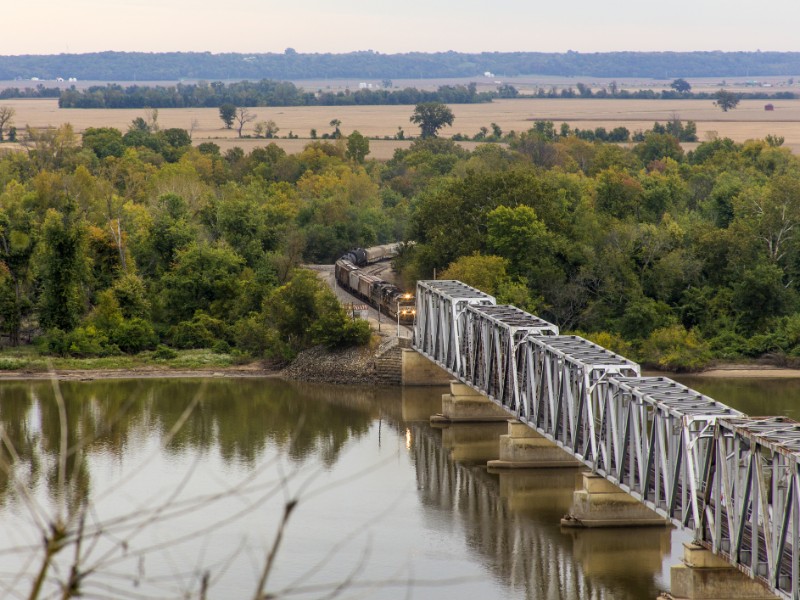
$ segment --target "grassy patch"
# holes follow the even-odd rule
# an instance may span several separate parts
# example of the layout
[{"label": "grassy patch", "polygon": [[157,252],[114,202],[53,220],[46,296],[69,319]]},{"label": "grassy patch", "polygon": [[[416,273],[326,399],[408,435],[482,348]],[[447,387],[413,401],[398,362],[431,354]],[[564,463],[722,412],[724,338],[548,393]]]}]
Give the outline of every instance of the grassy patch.
[{"label": "grassy patch", "polygon": [[41,355],[34,346],[0,349],[0,371],[42,372],[48,370],[48,362],[55,370],[129,370],[155,367],[178,370],[203,370],[228,367],[246,362],[230,354],[215,353],[209,349],[175,351],[169,358],[164,358],[164,353],[144,352],[134,355],[126,355],[90,358],[50,357]]}]

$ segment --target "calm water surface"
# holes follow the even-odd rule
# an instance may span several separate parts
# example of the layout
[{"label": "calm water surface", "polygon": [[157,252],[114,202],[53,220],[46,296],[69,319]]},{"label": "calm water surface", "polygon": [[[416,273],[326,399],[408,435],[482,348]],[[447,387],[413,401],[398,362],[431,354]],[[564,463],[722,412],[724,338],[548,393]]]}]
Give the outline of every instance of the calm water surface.
[{"label": "calm water surface", "polygon": [[[429,415],[440,410],[442,389],[410,390],[299,385],[272,379],[231,379],[223,380],[146,380],[61,383],[67,434],[62,438],[56,393],[49,382],[0,382],[0,420],[5,448],[0,468],[0,598],[26,598],[42,561],[41,526],[62,513],[74,532],[79,522],[74,515],[86,513],[80,567],[89,573],[81,588],[88,598],[198,598],[206,576],[209,599],[252,599],[287,503],[297,498],[265,588],[279,598],[372,598],[627,599],[652,598],[669,586],[669,566],[678,562],[686,532],[651,529],[600,531],[562,530],[558,524],[578,483],[575,470],[553,469],[502,474],[487,473],[484,462],[497,456],[497,439],[505,425],[459,425],[440,430],[428,426]],[[724,382],[693,379],[689,384],[751,414],[785,413],[800,419],[800,386],[791,382]],[[66,576],[75,555],[74,543],[61,550],[49,572],[49,595]],[[64,469],[68,483],[59,485],[59,447],[69,447]]]}]

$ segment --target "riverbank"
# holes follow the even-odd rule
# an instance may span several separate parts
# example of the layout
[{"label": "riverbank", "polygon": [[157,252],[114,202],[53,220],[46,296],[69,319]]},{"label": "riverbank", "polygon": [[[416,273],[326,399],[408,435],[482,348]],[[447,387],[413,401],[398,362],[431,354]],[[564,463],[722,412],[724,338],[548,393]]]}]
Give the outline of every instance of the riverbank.
[{"label": "riverbank", "polygon": [[[281,368],[262,360],[244,361],[225,354],[216,354],[208,350],[179,351],[172,359],[155,359],[150,352],[132,356],[121,356],[97,358],[65,358],[41,356],[29,347],[0,353],[0,380],[56,379],[67,380],[162,378],[278,377],[300,381],[339,384],[391,384],[381,372],[380,357],[395,348],[391,337],[384,336],[375,340],[368,346],[331,351],[319,346],[303,352],[288,366]],[[700,372],[692,373],[693,377],[713,379],[800,379],[800,369],[764,363],[719,364]],[[675,377],[675,372],[647,370],[645,375]]]},{"label": "riverbank", "polygon": [[228,367],[216,369],[174,369],[157,367],[147,368],[121,369],[54,369],[50,371],[0,371],[0,380],[13,381],[55,379],[61,381],[89,381],[101,379],[161,379],[184,378],[216,378],[233,377],[242,378],[246,377],[253,378],[273,377],[277,376],[277,371],[263,368],[260,364],[235,367]]},{"label": "riverbank", "polygon": [[150,352],[132,356],[118,356],[94,358],[66,358],[41,356],[32,348],[7,349],[0,354],[0,380],[29,380],[34,379],[83,380],[107,379],[220,377],[279,377],[301,381],[341,384],[355,384],[386,383],[375,360],[388,350],[386,338],[377,338],[370,346],[331,351],[319,346],[303,352],[288,366],[281,368],[262,360],[242,361],[241,357],[214,353],[209,350],[195,350],[177,351],[172,358],[157,358]]},{"label": "riverbank", "polygon": [[743,379],[789,379],[800,378],[800,369],[782,367],[771,365],[742,365],[733,364],[729,365],[720,365],[692,375],[699,377],[710,378]]}]

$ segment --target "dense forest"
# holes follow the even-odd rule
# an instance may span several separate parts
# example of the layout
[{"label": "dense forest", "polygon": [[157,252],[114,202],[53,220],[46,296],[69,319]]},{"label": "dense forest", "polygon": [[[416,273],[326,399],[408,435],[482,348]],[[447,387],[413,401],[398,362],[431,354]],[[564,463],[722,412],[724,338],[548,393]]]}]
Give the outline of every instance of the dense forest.
[{"label": "dense forest", "polygon": [[0,80],[40,78],[47,79],[75,77],[81,80],[132,81],[196,79],[227,80],[361,78],[365,79],[474,77],[488,71],[502,77],[529,75],[662,78],[667,80],[677,77],[791,76],[800,74],[800,52],[626,52],[582,53],[500,52],[466,53],[455,52],[386,54],[370,51],[337,54],[327,53],[300,53],[288,48],[284,53],[247,54],[106,52],[77,54],[0,56]]},{"label": "dense forest", "polygon": [[630,148],[590,139],[548,122],[535,123],[530,131],[506,137],[508,146],[488,143],[469,153],[450,139],[418,139],[385,162],[370,160],[363,136],[312,142],[299,154],[289,155],[273,143],[246,153],[237,147],[223,153],[211,142],[194,147],[186,130],[158,128],[139,117],[125,132],[109,128],[88,129],[81,139],[67,124],[53,130],[26,133],[27,150],[3,152],[0,163],[0,331],[10,345],[34,339],[48,353],[82,356],[201,347],[284,360],[311,344],[342,345],[363,342],[368,334],[361,325],[348,320],[329,291],[301,263],[331,263],[348,248],[401,240],[417,241],[400,255],[396,265],[408,283],[433,276],[460,279],[558,324],[565,331],[578,332],[647,364],[693,370],[713,360],[766,355],[800,357],[800,164],[776,136],[739,144],[727,139],[708,140],[686,154],[679,144],[677,123],[642,133]]},{"label": "dense forest", "polygon": [[59,108],[155,108],[218,107],[224,104],[249,107],[268,106],[333,106],[356,105],[411,105],[427,102],[462,104],[489,102],[498,94],[478,91],[476,84],[440,86],[436,91],[431,91],[408,88],[397,90],[382,89],[376,90],[368,89],[334,92],[307,92],[288,81],[261,80],[257,82],[182,84],[174,86],[122,86],[115,84],[104,86],[94,86],[81,90],[73,86],[60,93]]}]

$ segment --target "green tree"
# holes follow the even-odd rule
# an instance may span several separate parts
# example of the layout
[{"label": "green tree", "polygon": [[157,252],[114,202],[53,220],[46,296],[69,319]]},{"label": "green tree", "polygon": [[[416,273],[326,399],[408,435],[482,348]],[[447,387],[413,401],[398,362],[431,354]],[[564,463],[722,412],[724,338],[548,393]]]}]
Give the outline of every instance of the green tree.
[{"label": "green tree", "polygon": [[123,141],[123,134],[117,129],[108,127],[98,128],[90,128],[85,130],[82,136],[82,141],[83,147],[92,150],[97,157],[102,159],[111,156],[119,158],[124,154],[125,148]]},{"label": "green tree", "polygon": [[732,306],[738,313],[745,333],[751,334],[756,332],[773,318],[790,313],[796,304],[796,294],[784,285],[784,273],[776,264],[762,262],[744,271],[733,288]]},{"label": "green tree", "polygon": [[769,257],[773,262],[784,262],[789,252],[794,250],[800,226],[800,182],[795,175],[780,175],[771,179],[766,189],[752,188],[739,195],[735,204],[737,216],[745,221],[763,243]]},{"label": "green tree", "polygon": [[342,123],[340,119],[335,118],[330,121],[329,124],[332,127],[334,127],[334,130],[330,137],[337,139],[341,138],[341,134],[340,127]]},{"label": "green tree", "polygon": [[455,118],[452,111],[447,105],[437,102],[428,102],[415,105],[410,121],[420,127],[422,138],[436,137],[439,130],[445,126],[451,126]]},{"label": "green tree", "polygon": [[679,78],[674,80],[670,85],[671,88],[678,92],[682,94],[690,92],[692,88],[690,84],[684,79]]},{"label": "green tree", "polygon": [[72,330],[79,322],[85,309],[84,287],[88,277],[88,270],[86,246],[87,238],[86,225],[78,214],[75,202],[69,199],[60,213],[53,209],[47,211],[42,228],[42,247],[39,272],[41,281],[40,322],[45,329],[56,328],[66,331]]},{"label": "green tree", "polygon": [[166,194],[159,197],[155,208],[152,223],[144,250],[145,254],[139,257],[139,264],[151,274],[159,275],[170,268],[179,250],[187,247],[195,237],[197,233],[189,218],[188,207],[184,199],[176,194]]},{"label": "green tree", "polygon": [[491,295],[497,295],[503,284],[508,282],[508,260],[502,257],[494,255],[483,255],[476,253],[469,256],[463,256],[450,264],[439,276],[443,279],[455,279],[472,286]]},{"label": "green tree", "polygon": [[201,310],[216,318],[225,319],[234,317],[233,311],[238,294],[239,276],[244,265],[244,260],[227,246],[217,247],[195,243],[188,248],[177,253],[173,267],[162,279],[164,304],[168,318],[173,322],[189,319],[196,311]]},{"label": "green tree", "polygon": [[720,108],[724,113],[737,107],[740,101],[740,96],[736,93],[721,89],[716,92],[713,96],[715,98],[714,105]]},{"label": "green tree", "polygon": [[330,348],[366,343],[370,336],[368,324],[363,320],[351,321],[329,287],[321,281],[314,272],[304,269],[298,269],[293,272],[291,279],[284,285],[275,289],[264,302],[264,316],[268,324],[275,332],[274,341],[276,347],[267,349],[267,353],[289,357],[301,350],[316,344],[323,344]]},{"label": "green tree", "polygon": [[354,130],[347,139],[347,147],[346,154],[347,158],[359,163],[363,163],[370,150],[370,144],[369,139],[364,136],[358,131]]},{"label": "green tree", "polygon": [[233,104],[229,103],[225,103],[219,106],[219,114],[220,118],[223,122],[226,129],[231,129],[235,120],[237,112],[237,107]]},{"label": "green tree", "polygon": [[645,165],[649,165],[652,161],[661,160],[665,158],[670,158],[678,162],[682,161],[684,152],[680,145],[679,140],[674,136],[664,133],[664,134],[649,132],[645,136],[643,141],[635,146],[633,151]]},{"label": "green tree", "polygon": [[537,263],[547,261],[552,250],[552,240],[546,226],[537,216],[533,208],[523,205],[512,208],[501,205],[487,214],[487,241],[489,251],[509,260],[509,271],[516,275],[528,275]]},{"label": "green tree", "polygon": [[498,96],[501,98],[514,98],[519,95],[519,91],[513,85],[509,84],[501,84],[497,89]]},{"label": "green tree", "polygon": [[619,219],[631,218],[639,215],[643,191],[642,187],[639,181],[624,171],[612,168],[598,174],[596,178],[596,205],[599,212],[604,213]]}]

